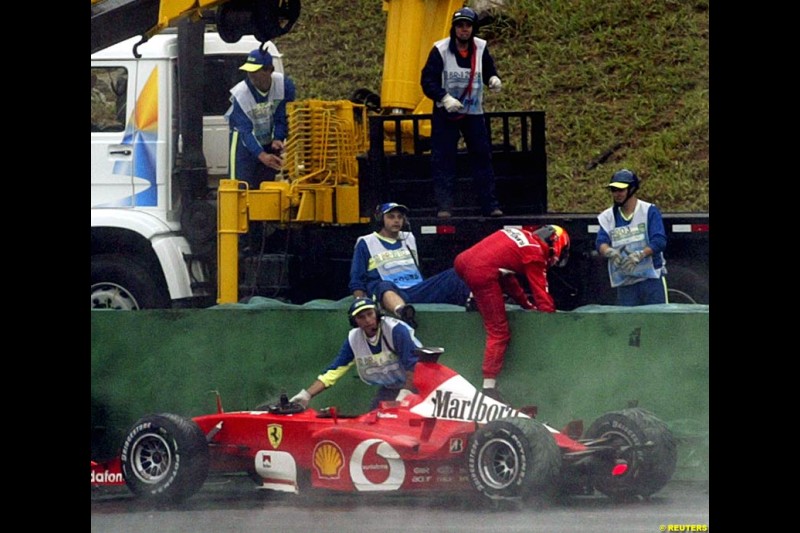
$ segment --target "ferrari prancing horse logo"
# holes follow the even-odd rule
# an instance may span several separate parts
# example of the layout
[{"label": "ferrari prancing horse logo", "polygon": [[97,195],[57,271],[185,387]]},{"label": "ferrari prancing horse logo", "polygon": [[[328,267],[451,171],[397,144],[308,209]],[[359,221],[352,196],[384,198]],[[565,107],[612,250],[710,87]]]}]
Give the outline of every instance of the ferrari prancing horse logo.
[{"label": "ferrari prancing horse logo", "polygon": [[282,440],[283,433],[281,424],[269,424],[267,430],[267,434],[270,444],[276,449],[278,448]]}]

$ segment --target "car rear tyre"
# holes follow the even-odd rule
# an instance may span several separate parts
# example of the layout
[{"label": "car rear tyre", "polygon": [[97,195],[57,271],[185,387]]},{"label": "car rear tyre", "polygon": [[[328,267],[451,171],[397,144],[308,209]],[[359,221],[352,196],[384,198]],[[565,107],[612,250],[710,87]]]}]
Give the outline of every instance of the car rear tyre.
[{"label": "car rear tyre", "polygon": [[156,501],[174,503],[184,500],[198,491],[206,480],[209,470],[209,455],[208,446],[204,435],[200,429],[193,421],[174,414],[165,413],[143,417],[129,430],[124,442],[121,455],[121,461],[123,477],[130,490],[139,497]]},{"label": "car rear tyre", "polygon": [[[598,418],[585,434],[588,439],[604,439],[603,445],[615,448],[616,453],[602,461],[593,475],[593,485],[599,492],[616,499],[627,499],[637,497],[648,497],[662,488],[669,482],[676,468],[677,458],[677,446],[675,438],[665,423],[646,410],[639,408],[631,408],[609,413]],[[612,475],[613,466],[625,462],[628,468],[622,475]]]},{"label": "car rear tyre", "polygon": [[550,496],[555,488],[561,465],[560,451],[551,433],[544,425],[532,419],[515,417],[492,421],[481,428],[471,437],[468,452],[468,467],[471,484],[480,493],[492,499],[525,499],[536,496]]}]

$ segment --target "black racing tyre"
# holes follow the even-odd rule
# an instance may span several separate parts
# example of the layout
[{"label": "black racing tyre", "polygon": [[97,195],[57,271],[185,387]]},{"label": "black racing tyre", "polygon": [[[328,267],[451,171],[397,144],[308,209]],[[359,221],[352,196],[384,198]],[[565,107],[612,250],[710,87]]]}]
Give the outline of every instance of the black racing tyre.
[{"label": "black racing tyre", "polygon": [[146,268],[129,256],[122,254],[100,254],[91,257],[91,309],[136,310],[168,308],[170,304],[169,298],[156,282]]},{"label": "black racing tyre", "polygon": [[[595,489],[608,496],[617,499],[627,499],[639,496],[648,497],[662,488],[669,482],[676,469],[677,457],[677,443],[667,425],[650,412],[640,408],[631,408],[603,415],[594,422],[586,433],[586,438],[607,440],[604,444],[616,448],[616,454],[600,462],[591,479]],[[622,461],[626,462],[629,468],[622,475],[612,476],[612,467]]]},{"label": "black racing tyre", "polygon": [[501,499],[525,499],[536,496],[551,496],[556,487],[561,465],[561,453],[551,432],[541,423],[533,419],[518,417],[513,417],[492,421],[476,431],[470,439],[467,458],[469,475],[472,486],[481,494],[494,500]]},{"label": "black racing tyre", "polygon": [[160,503],[177,503],[196,493],[203,485],[209,473],[209,451],[205,436],[198,426],[193,421],[177,415],[165,413],[146,416],[137,421],[129,431],[125,439],[121,453],[121,462],[123,477],[129,489],[137,496]]}]

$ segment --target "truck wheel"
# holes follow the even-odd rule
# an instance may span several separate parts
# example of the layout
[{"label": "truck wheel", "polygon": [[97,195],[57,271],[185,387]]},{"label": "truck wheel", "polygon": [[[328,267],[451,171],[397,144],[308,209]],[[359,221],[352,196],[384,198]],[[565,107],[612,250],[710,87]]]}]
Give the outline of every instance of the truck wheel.
[{"label": "truck wheel", "polygon": [[[664,487],[670,480],[676,468],[677,458],[676,440],[666,424],[649,412],[640,408],[630,408],[619,411],[608,413],[598,418],[585,434],[588,439],[603,439],[602,445],[612,447],[615,451],[613,455],[606,457],[597,464],[592,477],[594,488],[607,496],[617,499],[627,499],[639,496],[647,497]],[[612,475],[612,468],[622,462],[627,464],[627,469],[622,475]]]},{"label": "truck wheel", "polygon": [[708,281],[690,269],[678,266],[668,265],[667,281],[668,297],[669,303],[700,304],[708,304]]},{"label": "truck wheel", "polygon": [[169,299],[163,292],[146,269],[130,257],[119,254],[100,254],[92,257],[91,268],[91,309],[135,310],[150,308],[155,309],[169,307],[170,303]]},{"label": "truck wheel", "polygon": [[208,446],[204,435],[198,426],[191,420],[172,414],[166,413],[146,416],[137,421],[127,434],[121,451],[121,462],[123,477],[130,490],[137,496],[162,503],[174,503],[185,499],[197,492],[201,488],[207,477],[209,469],[209,455]]},{"label": "truck wheel", "polygon": [[535,496],[549,496],[556,487],[556,480],[561,467],[561,455],[554,438],[546,427],[533,419],[512,417],[493,421],[481,428],[471,437],[468,452],[468,467],[471,484],[480,493],[491,499],[525,499]]}]

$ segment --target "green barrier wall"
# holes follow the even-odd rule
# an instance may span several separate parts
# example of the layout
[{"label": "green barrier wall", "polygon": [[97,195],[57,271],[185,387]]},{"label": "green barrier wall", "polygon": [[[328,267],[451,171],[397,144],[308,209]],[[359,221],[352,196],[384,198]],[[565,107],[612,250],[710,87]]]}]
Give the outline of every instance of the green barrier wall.
[{"label": "green barrier wall", "polygon": [[[283,390],[290,396],[311,383],[338,351],[349,328],[344,311],[337,309],[216,309],[122,312],[92,311],[91,355],[92,459],[105,459],[115,453],[126,431],[139,417],[152,412],[172,412],[191,417],[216,411],[215,391],[219,391],[225,411],[246,410],[266,401],[275,402]],[[509,311],[512,339],[499,380],[501,392],[514,405],[538,405],[538,419],[560,429],[572,419],[583,419],[586,430],[596,417],[636,402],[666,422],[679,439],[679,464],[674,480],[708,480],[709,375],[709,313],[563,312],[548,314]],[[440,362],[455,369],[480,388],[484,332],[479,314],[459,311],[419,311],[418,337],[425,345],[446,347]],[[366,411],[375,389],[360,382],[353,370],[338,383],[311,401],[314,408],[336,405],[343,413],[354,414]]]}]

